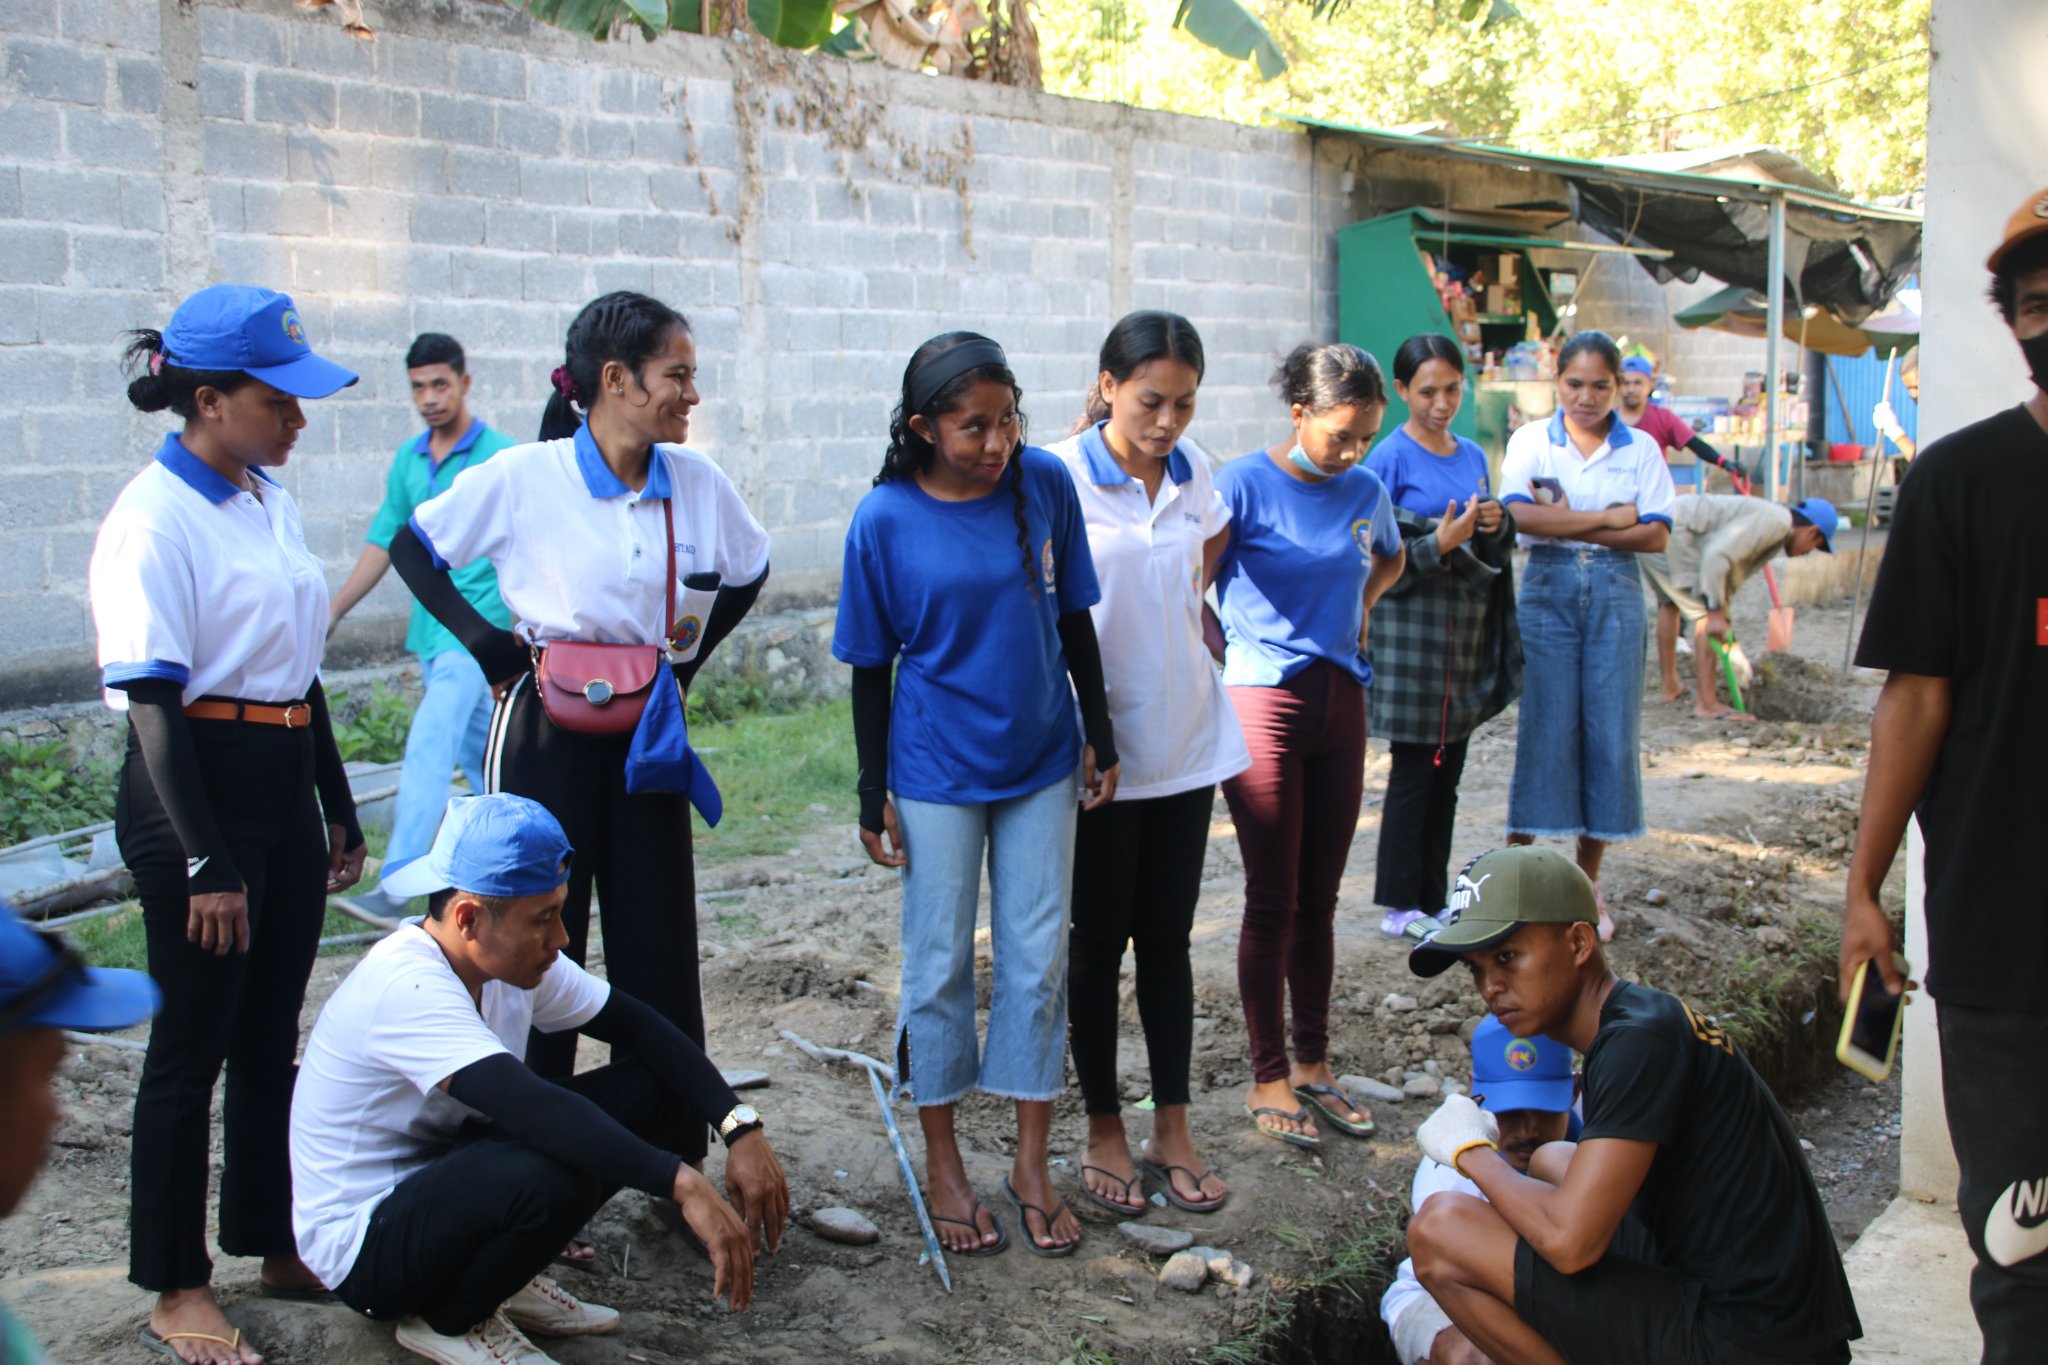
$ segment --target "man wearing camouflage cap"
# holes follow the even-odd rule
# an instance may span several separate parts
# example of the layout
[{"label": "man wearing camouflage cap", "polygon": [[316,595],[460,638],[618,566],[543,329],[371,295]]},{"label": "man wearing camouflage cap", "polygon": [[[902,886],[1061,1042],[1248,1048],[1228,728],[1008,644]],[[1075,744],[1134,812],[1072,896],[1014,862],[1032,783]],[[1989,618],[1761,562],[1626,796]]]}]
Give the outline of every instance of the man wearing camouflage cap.
[{"label": "man wearing camouflage cap", "polygon": [[[1433,977],[1462,959],[1490,1013],[1516,1037],[1549,1036],[1583,1053],[1584,1132],[1555,1184],[1520,1173],[1501,1155],[1493,1117],[1464,1095],[1453,1095],[1416,1133],[1423,1152],[1477,1183],[1487,1199],[1447,1193],[1425,1203],[1410,1225],[1409,1244],[1419,1279],[1462,1333],[1499,1365],[1560,1365],[1572,1361],[1685,1362],[1690,1365],[1831,1365],[1851,1359],[1847,1343],[1862,1333],[1826,1214],[1788,1119],[1738,1049],[1711,1021],[1671,995],[1616,978],[1603,959],[1593,886],[1571,861],[1551,848],[1524,846],[1488,852],[1458,875],[1448,925],[1410,951],[1411,971]],[[1632,1207],[1655,1244],[1613,1241]],[[1555,1171],[1539,1157],[1531,1169]]]}]

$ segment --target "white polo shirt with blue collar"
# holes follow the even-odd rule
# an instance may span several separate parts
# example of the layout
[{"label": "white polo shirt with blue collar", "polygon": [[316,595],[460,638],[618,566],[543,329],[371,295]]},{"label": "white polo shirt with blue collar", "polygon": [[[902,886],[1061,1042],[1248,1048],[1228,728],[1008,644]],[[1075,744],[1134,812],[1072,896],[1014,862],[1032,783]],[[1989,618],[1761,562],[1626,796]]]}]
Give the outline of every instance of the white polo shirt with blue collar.
[{"label": "white polo shirt with blue collar", "polygon": [[[1502,503],[1544,503],[1589,512],[1627,503],[1636,506],[1639,522],[1671,523],[1676,491],[1657,440],[1626,425],[1617,413],[1611,413],[1605,440],[1592,454],[1582,455],[1567,432],[1562,411],[1545,420],[1526,423],[1509,436],[1499,481]],[[1585,541],[1522,534],[1518,538],[1521,546],[1558,545],[1581,548]]]},{"label": "white polo shirt with blue collar", "polygon": [[165,437],[152,462],[123,489],[100,527],[88,572],[88,595],[96,626],[103,687],[109,707],[127,709],[126,687],[146,679],[179,683],[185,704],[209,696],[272,704],[301,701],[316,679],[323,655],[330,598],[321,560],[307,548],[296,502],[266,471],[252,467],[246,491],[202,461],[174,434]]},{"label": "white polo shirt with blue collar", "polygon": [[1215,489],[1207,461],[1175,445],[1156,496],[1148,500],[1142,482],[1127,475],[1108,449],[1099,424],[1047,449],[1065,465],[1076,486],[1102,597],[1090,610],[1103,656],[1108,702],[1122,768],[1116,798],[1138,800],[1169,796],[1218,782],[1248,769],[1251,760],[1226,689],[1202,638],[1204,545],[1228,525],[1232,514]]},{"label": "white polo shirt with blue collar", "polygon": [[[715,572],[724,588],[752,584],[768,567],[769,539],[723,471],[705,456],[679,445],[655,444],[645,487],[635,494],[610,470],[586,425],[571,438],[515,446],[460,472],[445,492],[418,507],[409,523],[439,568],[456,568],[487,558],[496,569],[499,592],[516,619],[515,632],[533,643],[567,640],[614,644],[659,644],[666,634],[675,640],[672,661],[695,658],[716,588],[688,588],[683,579]],[[665,557],[663,499],[673,497],[676,621],[663,622]]]}]

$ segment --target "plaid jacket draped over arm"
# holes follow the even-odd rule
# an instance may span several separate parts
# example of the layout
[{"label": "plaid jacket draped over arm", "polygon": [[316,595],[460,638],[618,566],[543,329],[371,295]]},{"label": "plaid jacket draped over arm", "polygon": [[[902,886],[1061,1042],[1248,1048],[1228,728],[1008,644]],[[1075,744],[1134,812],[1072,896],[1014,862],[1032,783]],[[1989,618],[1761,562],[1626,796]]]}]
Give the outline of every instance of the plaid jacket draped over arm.
[{"label": "plaid jacket draped over arm", "polygon": [[1491,535],[1478,532],[1447,557],[1439,554],[1435,533],[1437,521],[1396,510],[1407,551],[1407,569],[1371,611],[1368,655],[1374,671],[1368,695],[1370,733],[1398,742],[1434,744],[1461,740],[1521,695],[1523,658],[1516,613],[1511,554],[1516,532],[1512,514],[1504,508],[1501,527]]}]

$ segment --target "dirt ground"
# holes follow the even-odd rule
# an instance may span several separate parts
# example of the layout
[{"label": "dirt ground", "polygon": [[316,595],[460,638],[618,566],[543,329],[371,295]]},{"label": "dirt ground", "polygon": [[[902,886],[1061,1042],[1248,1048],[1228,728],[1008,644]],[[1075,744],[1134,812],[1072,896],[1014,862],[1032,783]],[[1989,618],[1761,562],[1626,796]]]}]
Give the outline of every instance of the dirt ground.
[{"label": "dirt ground", "polygon": [[[1435,1100],[1375,1105],[1381,1132],[1369,1142],[1328,1135],[1318,1157],[1255,1136],[1240,1111],[1249,1072],[1233,969],[1242,872],[1227,813],[1219,799],[1195,937],[1197,1138],[1236,1191],[1225,1210],[1205,1217],[1154,1208],[1148,1221],[1182,1228],[1250,1263],[1258,1276],[1249,1291],[1213,1286],[1192,1297],[1158,1287],[1153,1261],[1084,1213],[1088,1236],[1076,1258],[1040,1261],[1016,1246],[996,1260],[954,1260],[951,1298],[919,1259],[922,1244],[866,1082],[857,1072],[820,1067],[780,1039],[778,1031],[887,1056],[898,969],[894,879],[860,859],[851,828],[821,832],[795,856],[729,866],[707,876],[700,916],[712,1050],[722,1066],[771,1071],[772,1087],[752,1094],[788,1170],[798,1211],[843,1204],[867,1213],[883,1230],[879,1245],[846,1248],[793,1226],[780,1255],[762,1264],[754,1308],[737,1316],[709,1304],[709,1268],[660,1230],[637,1195],[617,1198],[594,1223],[602,1270],[560,1275],[572,1290],[626,1313],[618,1336],[549,1345],[563,1362],[967,1362],[1184,1360],[1259,1323],[1268,1296],[1315,1274],[1367,1209],[1405,1197],[1416,1154],[1411,1132]],[[1758,707],[1793,719],[1746,726],[1703,722],[1645,696],[1647,838],[1611,852],[1603,882],[1622,931],[1612,955],[1622,974],[1704,1000],[1829,934],[1838,906],[1876,679],[1798,673],[1759,695]],[[140,1053],[95,1045],[75,1050],[61,1077],[68,1112],[50,1170],[0,1234],[0,1294],[64,1362],[142,1359],[134,1338],[147,1301],[124,1280],[129,1113]],[[1460,974],[1421,983],[1406,973],[1402,946],[1379,937],[1371,890],[1385,749],[1377,745],[1340,910],[1333,1057],[1339,1071],[1402,1082],[1411,1074],[1462,1078],[1468,1068],[1461,1032],[1479,1011]],[[1888,1202],[1897,1180],[1898,1083],[1875,1087],[1827,1066],[1790,1104],[1844,1245]],[[381,1328],[336,1307],[287,1306],[254,1297],[255,1263],[228,1260],[216,1279],[232,1315],[279,1365],[407,1360]],[[1514,742],[1512,711],[1475,736],[1464,782],[1454,862],[1499,842]],[[963,1104],[960,1126],[971,1172],[993,1206],[1010,1152],[1008,1105],[985,1100]],[[1849,611],[1842,604],[1800,608],[1796,655],[1838,667]],[[1123,1063],[1130,1099],[1145,1094],[1143,1055],[1127,978]],[[1059,1103],[1053,1150],[1071,1162],[1085,1129],[1078,1093]],[[305,1026],[354,959],[322,958],[312,984]],[[1737,601],[1737,632],[1763,640],[1761,584]],[[1789,1049],[1818,1053],[1817,1024]],[[898,1108],[916,1154],[914,1115]]]}]

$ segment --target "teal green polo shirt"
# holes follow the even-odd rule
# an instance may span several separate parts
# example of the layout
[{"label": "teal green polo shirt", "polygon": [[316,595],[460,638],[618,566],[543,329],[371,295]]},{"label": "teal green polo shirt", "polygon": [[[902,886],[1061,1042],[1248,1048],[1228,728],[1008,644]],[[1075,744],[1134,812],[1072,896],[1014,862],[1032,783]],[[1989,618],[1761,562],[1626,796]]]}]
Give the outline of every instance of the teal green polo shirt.
[{"label": "teal green polo shirt", "polygon": [[[436,465],[429,452],[430,432],[424,432],[399,448],[388,476],[385,497],[366,535],[367,542],[385,551],[419,506],[446,490],[457,474],[519,443],[474,417],[470,425],[447,456]],[[492,623],[509,629],[513,617],[500,598],[495,570],[488,558],[452,571],[453,582],[473,606]],[[414,602],[405,645],[424,662],[448,650],[461,648],[460,642],[419,604]]]}]

